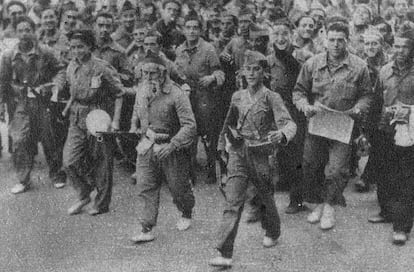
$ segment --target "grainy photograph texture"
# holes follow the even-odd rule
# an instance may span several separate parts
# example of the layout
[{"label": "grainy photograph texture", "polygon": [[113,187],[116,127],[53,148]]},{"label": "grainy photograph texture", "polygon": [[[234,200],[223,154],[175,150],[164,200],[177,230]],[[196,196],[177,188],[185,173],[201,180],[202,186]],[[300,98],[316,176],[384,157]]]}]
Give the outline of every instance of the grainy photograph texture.
[{"label": "grainy photograph texture", "polygon": [[52,0],[0,0],[0,272],[192,272],[228,271],[241,272],[414,272],[414,243],[411,238],[414,213],[414,5],[411,0]]}]

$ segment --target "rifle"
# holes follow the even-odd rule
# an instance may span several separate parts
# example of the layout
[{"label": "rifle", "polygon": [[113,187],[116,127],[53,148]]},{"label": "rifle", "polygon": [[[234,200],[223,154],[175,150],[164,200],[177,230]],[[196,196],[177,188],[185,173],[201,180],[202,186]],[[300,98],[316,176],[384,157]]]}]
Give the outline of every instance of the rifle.
[{"label": "rifle", "polygon": [[107,136],[123,137],[130,136],[135,136],[139,138],[141,138],[142,135],[140,133],[136,133],[125,131],[97,131],[96,133],[98,142],[102,142],[104,137]]}]

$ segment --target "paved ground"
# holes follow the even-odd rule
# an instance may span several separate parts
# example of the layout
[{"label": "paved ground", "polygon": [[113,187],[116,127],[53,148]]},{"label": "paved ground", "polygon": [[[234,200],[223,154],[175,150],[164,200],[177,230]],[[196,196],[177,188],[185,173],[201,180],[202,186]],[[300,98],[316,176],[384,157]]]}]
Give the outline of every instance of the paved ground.
[{"label": "paved ground", "polygon": [[[215,185],[198,184],[194,189],[197,203],[195,209],[193,227],[186,232],[180,234],[174,227],[179,215],[172,203],[168,190],[163,189],[157,232],[157,238],[152,244],[138,245],[131,244],[128,239],[138,229],[137,218],[138,199],[134,186],[129,183],[128,176],[124,170],[116,170],[112,205],[110,213],[96,217],[85,214],[70,217],[65,212],[74,199],[73,191],[69,187],[59,190],[54,189],[45,177],[45,167],[43,159],[39,158],[33,176],[34,189],[19,196],[10,195],[9,190],[14,183],[8,153],[0,159],[1,182],[0,187],[0,271],[40,271],[85,272],[104,271],[159,271],[163,272],[178,271],[219,271],[208,267],[207,260],[215,255],[214,246],[214,236],[223,208],[223,199]],[[281,212],[282,234],[277,247],[265,250],[261,245],[263,232],[258,224],[249,225],[241,224],[236,243],[234,260],[236,265],[228,271],[257,271],[261,272],[274,271],[362,271],[414,271],[414,241],[409,241],[405,247],[396,247],[391,244],[391,225],[373,225],[366,222],[367,214],[376,210],[376,198],[374,193],[362,194],[352,193],[349,188],[346,194],[349,207],[339,209],[337,218],[338,224],[334,231],[322,232],[317,225],[311,225],[305,222],[306,213],[286,216],[282,211],[288,204],[286,193],[276,193],[277,206]]]}]

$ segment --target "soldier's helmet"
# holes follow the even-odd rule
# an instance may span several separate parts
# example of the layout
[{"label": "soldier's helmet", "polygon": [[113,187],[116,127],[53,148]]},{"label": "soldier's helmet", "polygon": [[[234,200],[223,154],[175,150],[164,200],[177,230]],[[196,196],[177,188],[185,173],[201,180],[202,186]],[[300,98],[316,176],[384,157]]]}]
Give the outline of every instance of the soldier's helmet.
[{"label": "soldier's helmet", "polygon": [[93,110],[87,115],[86,120],[86,126],[89,133],[94,136],[97,136],[97,132],[109,132],[111,125],[111,118],[109,114],[105,111],[100,109],[95,109],[97,110]]}]

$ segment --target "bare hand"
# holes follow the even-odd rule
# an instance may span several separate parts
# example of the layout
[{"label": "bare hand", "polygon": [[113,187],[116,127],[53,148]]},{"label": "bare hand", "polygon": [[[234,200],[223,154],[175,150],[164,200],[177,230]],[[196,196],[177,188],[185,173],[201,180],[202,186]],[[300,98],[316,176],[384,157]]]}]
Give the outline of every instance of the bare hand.
[{"label": "bare hand", "polygon": [[353,108],[347,111],[345,111],[345,114],[349,115],[352,118],[358,118],[360,117],[362,113],[360,109],[358,108]]},{"label": "bare hand", "polygon": [[268,134],[268,139],[273,143],[280,144],[285,139],[285,135],[280,131],[270,131]]},{"label": "bare hand", "polygon": [[120,130],[119,121],[112,121],[111,126],[111,130],[114,131],[118,131]]},{"label": "bare hand", "polygon": [[306,117],[309,118],[313,116],[317,113],[321,111],[321,110],[318,106],[312,105],[306,105],[303,110]]},{"label": "bare hand", "polygon": [[233,57],[229,54],[227,53],[223,53],[220,55],[220,59],[221,59],[225,62],[231,62],[232,58]]},{"label": "bare hand", "polygon": [[208,75],[210,76],[205,76],[200,79],[199,82],[202,87],[208,87],[210,84],[214,82],[215,78],[213,75]]},{"label": "bare hand", "polygon": [[166,145],[160,149],[159,154],[158,152],[158,157],[161,161],[162,160],[168,157],[175,149],[175,147],[170,143],[167,145]]}]

